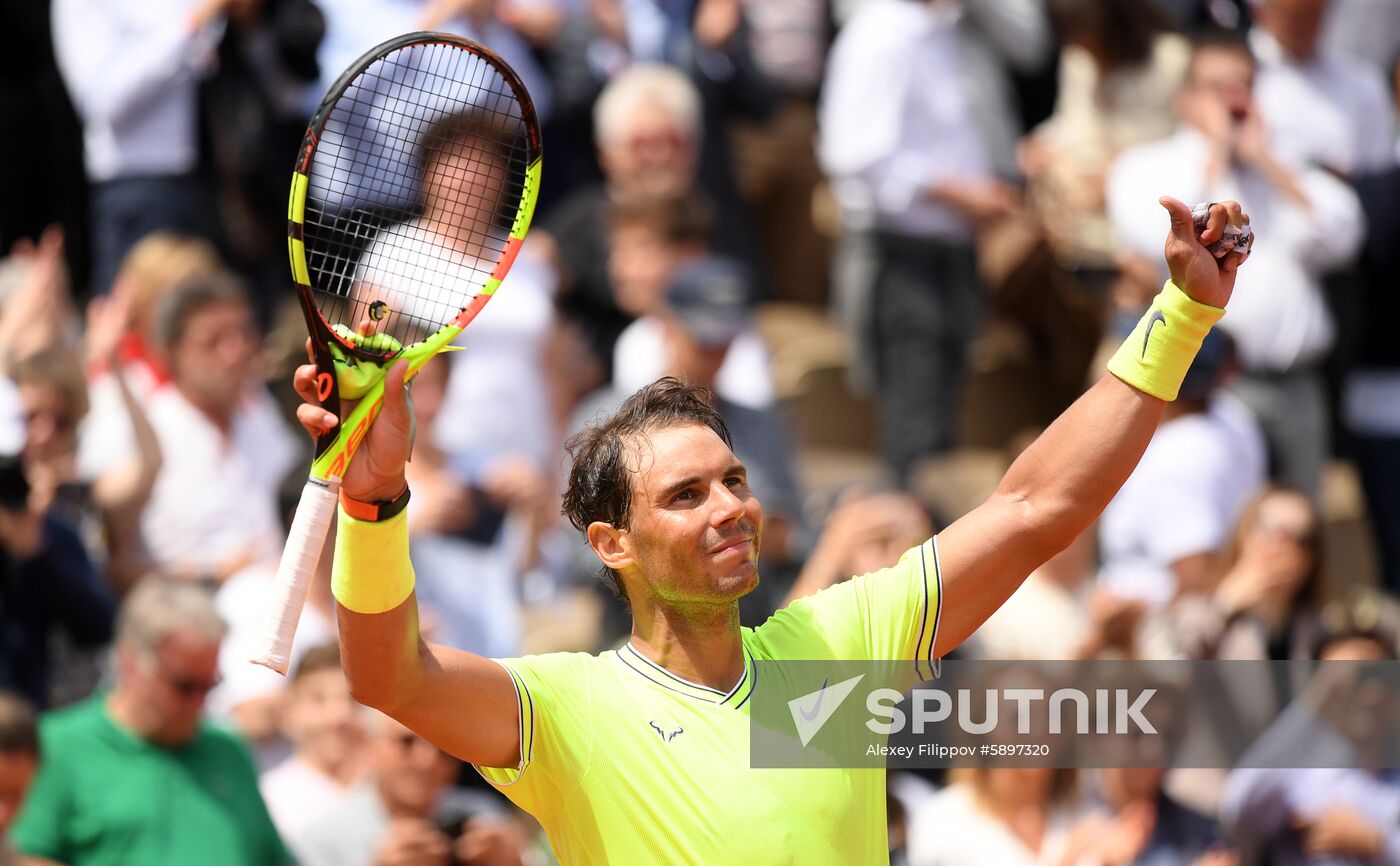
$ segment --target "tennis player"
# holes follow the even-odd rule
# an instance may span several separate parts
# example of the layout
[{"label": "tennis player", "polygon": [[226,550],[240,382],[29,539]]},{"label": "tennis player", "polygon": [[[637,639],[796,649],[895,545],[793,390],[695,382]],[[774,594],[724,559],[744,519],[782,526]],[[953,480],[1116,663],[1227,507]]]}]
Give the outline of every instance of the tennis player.
[{"label": "tennis player", "polygon": [[[924,673],[971,634],[1038,567],[1090,525],[1136,465],[1207,332],[1222,315],[1244,253],[1215,257],[1207,247],[1247,219],[1236,202],[1215,203],[1199,236],[1185,204],[1163,198],[1172,220],[1165,250],[1171,278],[1100,380],[1021,455],[989,500],[887,568],[796,601],[753,630],[739,625],[738,600],[757,585],[763,513],[721,420],[701,391],[664,379],[633,395],[611,419],[571,440],[573,467],[563,506],[632,608],[633,631],[626,647],[598,655],[554,654],[496,661],[428,643],[420,635],[404,510],[409,494],[403,473],[413,436],[401,363],[389,375],[384,406],[344,479],[333,580],[344,661],[353,694],[469,763],[542,823],[562,864],[875,864],[887,862],[884,772],[870,769],[750,769],[748,713],[758,682],[753,662],[764,659],[909,659]],[[313,433],[329,421],[314,399],[314,366],[298,370],[299,419]]]}]

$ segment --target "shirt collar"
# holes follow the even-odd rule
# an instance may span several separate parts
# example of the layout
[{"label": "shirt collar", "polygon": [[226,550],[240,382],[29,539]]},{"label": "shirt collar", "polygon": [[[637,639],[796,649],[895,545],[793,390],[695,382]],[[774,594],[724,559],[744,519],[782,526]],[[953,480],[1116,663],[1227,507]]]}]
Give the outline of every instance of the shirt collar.
[{"label": "shirt collar", "polygon": [[646,657],[629,642],[614,654],[617,660],[634,674],[640,676],[656,686],[695,700],[738,708],[748,700],[756,682],[756,670],[747,646],[743,646],[744,671],[733,687],[726,692],[696,683],[678,676]]}]

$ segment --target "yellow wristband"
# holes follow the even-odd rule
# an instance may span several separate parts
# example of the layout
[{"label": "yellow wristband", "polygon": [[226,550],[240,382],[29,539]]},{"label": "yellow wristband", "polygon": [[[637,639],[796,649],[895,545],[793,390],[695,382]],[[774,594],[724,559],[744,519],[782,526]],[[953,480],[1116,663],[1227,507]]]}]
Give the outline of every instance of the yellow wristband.
[{"label": "yellow wristband", "polygon": [[404,602],[414,589],[415,575],[409,556],[409,537],[406,510],[382,521],[362,521],[351,516],[341,507],[332,575],[332,593],[340,604],[353,612],[369,614],[381,613],[391,610]]},{"label": "yellow wristband", "polygon": [[1169,280],[1132,333],[1107,364],[1109,371],[1128,384],[1146,393],[1167,401],[1176,399],[1181,385],[1207,333],[1224,314],[1226,310],[1196,302]]}]

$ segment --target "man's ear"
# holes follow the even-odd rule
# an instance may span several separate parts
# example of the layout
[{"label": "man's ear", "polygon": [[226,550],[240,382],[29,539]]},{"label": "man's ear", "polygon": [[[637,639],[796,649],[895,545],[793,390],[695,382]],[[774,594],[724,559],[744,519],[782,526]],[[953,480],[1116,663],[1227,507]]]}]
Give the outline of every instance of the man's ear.
[{"label": "man's ear", "polygon": [[586,534],[590,546],[605,566],[619,572],[632,565],[634,561],[631,550],[630,540],[626,531],[619,529],[608,523],[596,520],[588,526]]}]

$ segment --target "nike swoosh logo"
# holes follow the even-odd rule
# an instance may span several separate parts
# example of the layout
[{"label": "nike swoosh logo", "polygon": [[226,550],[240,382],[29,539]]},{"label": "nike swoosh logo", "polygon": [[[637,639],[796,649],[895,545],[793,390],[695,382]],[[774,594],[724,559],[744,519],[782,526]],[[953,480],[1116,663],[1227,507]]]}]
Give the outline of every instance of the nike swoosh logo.
[{"label": "nike swoosh logo", "polygon": [[810,711],[803,709],[799,709],[799,712],[805,721],[811,721],[816,718],[820,710],[825,694],[825,690],[829,683],[829,676],[824,679],[821,687],[817,691],[816,700]]},{"label": "nike swoosh logo", "polygon": [[1167,321],[1163,312],[1158,309],[1154,309],[1150,318],[1144,337],[1141,358],[1145,358],[1145,355],[1152,330],[1158,322],[1162,322],[1164,326],[1167,326]]}]

